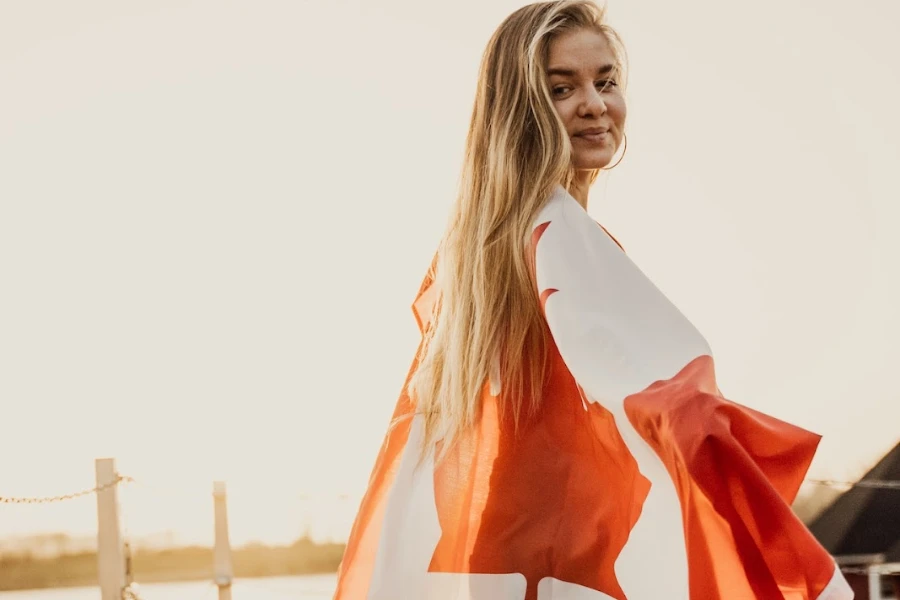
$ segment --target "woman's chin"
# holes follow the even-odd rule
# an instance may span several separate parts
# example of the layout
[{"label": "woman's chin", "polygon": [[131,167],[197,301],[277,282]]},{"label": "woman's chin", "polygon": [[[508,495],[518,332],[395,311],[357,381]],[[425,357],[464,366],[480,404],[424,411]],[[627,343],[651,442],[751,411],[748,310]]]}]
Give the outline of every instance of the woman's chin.
[{"label": "woman's chin", "polygon": [[607,151],[603,151],[590,156],[576,156],[574,162],[576,170],[594,170],[604,168],[611,164],[613,156],[613,154]]}]

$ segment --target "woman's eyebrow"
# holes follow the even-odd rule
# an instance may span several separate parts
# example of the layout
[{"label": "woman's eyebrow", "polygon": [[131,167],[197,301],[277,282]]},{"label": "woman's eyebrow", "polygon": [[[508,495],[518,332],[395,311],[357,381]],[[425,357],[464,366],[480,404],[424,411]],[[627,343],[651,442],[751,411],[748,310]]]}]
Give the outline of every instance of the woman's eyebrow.
[{"label": "woman's eyebrow", "polygon": [[[571,77],[577,75],[575,70],[558,67],[554,67],[547,70],[547,75],[554,75],[567,76]],[[607,64],[600,67],[597,72],[600,75],[604,75],[610,73],[615,69],[615,65],[611,64]]]}]

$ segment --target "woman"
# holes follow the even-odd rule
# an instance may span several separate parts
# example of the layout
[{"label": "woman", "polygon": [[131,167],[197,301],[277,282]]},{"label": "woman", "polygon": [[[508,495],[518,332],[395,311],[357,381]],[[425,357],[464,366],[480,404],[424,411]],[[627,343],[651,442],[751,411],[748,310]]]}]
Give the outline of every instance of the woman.
[{"label": "woman", "polygon": [[351,533],[338,578],[337,599],[587,600],[592,599],[840,599],[853,597],[832,560],[789,509],[820,437],[723,399],[716,385],[711,352],[703,337],[626,256],[620,247],[586,212],[589,186],[625,145],[624,54],[620,39],[604,21],[604,11],[585,0],[530,4],[510,15],[492,36],[483,58],[458,197],[446,234],[413,307],[423,338]]}]

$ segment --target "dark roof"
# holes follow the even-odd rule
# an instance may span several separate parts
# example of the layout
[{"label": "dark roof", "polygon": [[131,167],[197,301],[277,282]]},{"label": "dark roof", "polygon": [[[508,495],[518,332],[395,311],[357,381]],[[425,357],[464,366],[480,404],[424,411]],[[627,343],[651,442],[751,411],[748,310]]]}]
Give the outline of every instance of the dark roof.
[{"label": "dark roof", "polygon": [[[840,496],[814,520],[809,527],[812,533],[833,556],[876,554],[885,554],[885,562],[900,562],[900,489],[855,486]],[[864,476],[862,480],[900,481],[900,442]]]}]

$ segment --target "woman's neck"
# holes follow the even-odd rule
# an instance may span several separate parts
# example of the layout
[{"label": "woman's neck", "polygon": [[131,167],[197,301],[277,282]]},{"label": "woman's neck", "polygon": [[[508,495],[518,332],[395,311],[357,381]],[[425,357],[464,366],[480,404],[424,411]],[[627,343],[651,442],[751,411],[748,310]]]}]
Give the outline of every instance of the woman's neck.
[{"label": "woman's neck", "polygon": [[580,170],[575,172],[575,176],[568,190],[569,194],[578,201],[581,206],[586,210],[588,205],[589,189],[591,184],[592,172],[587,170]]}]

